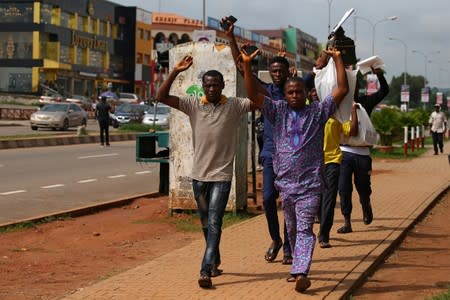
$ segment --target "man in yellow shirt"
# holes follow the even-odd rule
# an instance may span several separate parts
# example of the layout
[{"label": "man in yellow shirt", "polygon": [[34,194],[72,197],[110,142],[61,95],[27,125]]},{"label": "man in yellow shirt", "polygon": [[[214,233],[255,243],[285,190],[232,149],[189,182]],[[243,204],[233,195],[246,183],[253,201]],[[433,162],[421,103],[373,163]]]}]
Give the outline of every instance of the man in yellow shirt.
[{"label": "man in yellow shirt", "polygon": [[330,231],[333,224],[334,216],[334,211],[336,204],[340,170],[340,165],[342,158],[342,153],[340,149],[340,138],[342,133],[345,136],[356,136],[358,133],[358,123],[356,109],[359,107],[353,103],[351,121],[349,120],[342,124],[333,117],[329,118],[325,126],[324,141],[324,159],[327,188],[322,197],[320,211],[320,222],[319,245],[322,248],[330,248],[329,237]]}]

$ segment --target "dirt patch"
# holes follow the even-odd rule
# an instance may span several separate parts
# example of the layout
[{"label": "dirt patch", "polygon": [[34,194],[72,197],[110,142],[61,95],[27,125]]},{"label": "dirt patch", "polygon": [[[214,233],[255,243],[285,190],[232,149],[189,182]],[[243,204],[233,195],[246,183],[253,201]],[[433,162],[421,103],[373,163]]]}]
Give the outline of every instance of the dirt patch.
[{"label": "dirt patch", "polygon": [[353,295],[355,299],[396,299],[401,300],[424,299],[429,296],[434,295],[447,290],[450,286],[450,228],[448,224],[450,212],[450,194],[448,191],[424,219],[411,230],[398,248],[373,275],[369,277],[368,281],[358,290]]}]

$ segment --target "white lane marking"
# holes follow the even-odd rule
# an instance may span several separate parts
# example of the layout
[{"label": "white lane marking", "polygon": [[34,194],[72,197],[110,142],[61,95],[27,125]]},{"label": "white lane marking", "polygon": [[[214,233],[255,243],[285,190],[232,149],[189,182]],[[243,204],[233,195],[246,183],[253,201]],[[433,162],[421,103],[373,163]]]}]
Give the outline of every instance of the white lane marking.
[{"label": "white lane marking", "polygon": [[119,174],[119,175],[108,176],[108,178],[113,179],[118,178],[125,177],[127,176],[123,174]]},{"label": "white lane marking", "polygon": [[135,172],[136,175],[147,174],[152,173],[152,171],[138,171],[140,172]]},{"label": "white lane marking", "polygon": [[4,192],[0,193],[0,195],[9,195],[13,194],[22,193],[26,192],[26,190],[16,190],[14,191]]},{"label": "white lane marking", "polygon": [[76,158],[78,159],[83,159],[98,158],[103,157],[116,156],[120,154],[117,153],[112,153],[108,154],[95,155],[87,156],[82,156]]},{"label": "white lane marking", "polygon": [[80,180],[76,182],[81,184],[85,183],[95,182],[98,180],[96,179],[87,179],[85,180]]},{"label": "white lane marking", "polygon": [[56,185],[41,186],[42,189],[49,189],[54,188],[63,187],[66,185],[62,184],[54,184]]}]

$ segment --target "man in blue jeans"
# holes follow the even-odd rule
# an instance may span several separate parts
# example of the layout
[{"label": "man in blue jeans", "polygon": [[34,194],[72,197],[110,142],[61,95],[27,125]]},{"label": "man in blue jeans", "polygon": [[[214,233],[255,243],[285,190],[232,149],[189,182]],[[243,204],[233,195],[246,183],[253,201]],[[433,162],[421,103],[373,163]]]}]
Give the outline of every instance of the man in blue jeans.
[{"label": "man in blue jeans", "polygon": [[[259,158],[263,167],[263,204],[269,232],[272,241],[264,257],[267,262],[271,262],[275,260],[281,247],[283,247],[284,256],[282,262],[284,264],[292,264],[291,246],[289,242],[285,222],[284,225],[284,243],[281,237],[277,203],[278,193],[274,184],[276,176],[273,169],[273,157],[275,150],[272,133],[272,126],[269,122],[265,121],[263,135],[263,149],[261,150]],[[290,76],[289,63],[285,57],[277,56],[271,59],[269,66],[269,73],[273,83],[265,83],[255,78],[258,89],[266,95],[274,99],[278,99],[285,100],[284,91],[284,85],[288,77]],[[238,59],[240,52],[234,34],[234,25],[229,21],[229,27],[225,32],[230,42],[230,46],[234,60],[241,74],[244,72],[239,68]],[[223,18],[221,22],[227,22],[227,18]]]},{"label": "man in blue jeans", "polygon": [[198,283],[201,288],[212,288],[211,277],[220,275],[223,271],[217,268],[221,263],[219,247],[221,235],[222,220],[228,200],[233,172],[233,165],[239,125],[241,117],[255,108],[252,102],[246,98],[227,97],[221,94],[225,86],[223,75],[215,70],[210,70],[202,75],[202,84],[205,96],[195,96],[179,97],[169,94],[170,89],[178,74],[188,69],[193,63],[193,56],[186,56],[177,63],[158,91],[157,100],[183,112],[188,116],[192,130],[193,154],[192,184],[194,195],[199,211],[202,227],[206,243],[206,247],[203,258]]}]

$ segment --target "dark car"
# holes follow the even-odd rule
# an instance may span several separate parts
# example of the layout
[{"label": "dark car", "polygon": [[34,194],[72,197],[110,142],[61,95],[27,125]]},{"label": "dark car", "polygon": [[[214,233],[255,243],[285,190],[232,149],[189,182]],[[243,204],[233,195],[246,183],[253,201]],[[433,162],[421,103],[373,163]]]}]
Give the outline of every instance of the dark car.
[{"label": "dark car", "polygon": [[138,104],[123,104],[116,107],[114,113],[111,117],[111,124],[115,129],[122,125],[130,123],[130,122],[141,123],[144,115],[146,111],[150,109],[150,105]]}]

